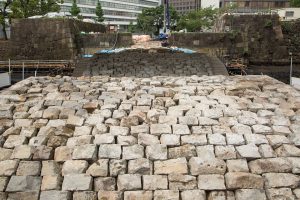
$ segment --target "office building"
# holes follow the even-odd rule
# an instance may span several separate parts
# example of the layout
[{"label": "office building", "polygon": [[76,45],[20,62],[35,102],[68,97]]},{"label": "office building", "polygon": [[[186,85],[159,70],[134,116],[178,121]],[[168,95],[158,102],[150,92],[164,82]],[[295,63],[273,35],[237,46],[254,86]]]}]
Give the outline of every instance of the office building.
[{"label": "office building", "polygon": [[[118,29],[126,29],[130,23],[136,24],[137,16],[141,13],[144,8],[149,8],[158,6],[160,4],[160,0],[100,0],[101,5],[103,10],[105,19],[104,23],[107,24],[120,27]],[[94,18],[96,17],[95,13],[95,9],[97,4],[97,0],[77,0],[77,4],[81,11],[81,15],[85,18]],[[61,6],[61,11],[66,15],[70,15],[69,11],[70,11],[72,4],[73,0],[64,0],[64,2]]]},{"label": "office building", "polygon": [[227,7],[234,4],[237,8],[236,10],[240,12],[253,12],[263,10],[267,10],[280,8],[284,8],[289,7],[289,0],[221,0],[220,3],[220,7]]},{"label": "office building", "polygon": [[182,14],[182,15],[192,11],[197,10],[201,8],[201,0],[169,0],[169,4],[180,14]]}]

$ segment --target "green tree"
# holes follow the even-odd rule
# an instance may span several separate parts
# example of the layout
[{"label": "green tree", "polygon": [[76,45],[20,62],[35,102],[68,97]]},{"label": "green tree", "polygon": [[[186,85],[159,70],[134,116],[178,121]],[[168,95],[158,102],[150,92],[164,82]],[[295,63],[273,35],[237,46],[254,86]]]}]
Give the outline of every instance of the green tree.
[{"label": "green tree", "polygon": [[135,27],[136,29],[135,24],[134,26],[132,21],[131,20],[130,23],[128,26],[128,32],[133,33],[135,32]]},{"label": "green tree", "polygon": [[57,4],[62,2],[58,1],[60,0],[13,0],[11,5],[10,8],[12,12],[11,15],[12,18],[27,18],[36,15],[43,15],[49,12],[59,12],[60,8],[61,7]]},{"label": "green tree", "polygon": [[188,32],[196,32],[201,31],[206,28],[210,28],[213,24],[215,19],[216,19],[218,11],[216,10],[218,9],[214,9],[211,7],[207,8],[206,8],[191,12],[186,15],[183,16],[178,23],[178,25],[177,29],[179,30],[183,29],[187,29]]},{"label": "green tree", "polygon": [[77,3],[76,0],[73,0],[72,6],[70,12],[72,16],[77,16],[77,18],[80,12],[80,10],[78,6],[77,7]]},{"label": "green tree", "polygon": [[293,7],[300,7],[300,0],[290,0],[290,6]]},{"label": "green tree", "polygon": [[[47,14],[49,12],[59,12],[60,10],[60,6],[58,5],[58,1],[56,0],[40,0],[40,14],[43,15]],[[63,1],[59,2],[62,3],[63,3]]]},{"label": "green tree", "polygon": [[[143,9],[142,13],[138,15],[137,22],[137,28],[141,30],[142,32],[147,33],[153,33],[157,34],[159,33],[159,29],[163,27],[164,13],[164,7],[162,6],[157,6],[159,7],[151,8],[147,8]],[[171,30],[173,30],[176,25],[178,20],[179,20],[179,16],[175,9],[171,7],[170,8],[170,22]]]},{"label": "green tree", "polygon": [[6,18],[7,20],[9,16],[7,10],[10,5],[12,2],[11,0],[7,0],[3,2],[3,6],[0,5],[0,23],[2,27],[2,32],[3,30],[5,40],[9,39],[7,38],[6,29]]},{"label": "green tree", "polygon": [[103,11],[100,1],[98,0],[95,13],[97,17],[96,16],[96,21],[101,22],[105,21],[104,20],[103,14],[104,16]]}]

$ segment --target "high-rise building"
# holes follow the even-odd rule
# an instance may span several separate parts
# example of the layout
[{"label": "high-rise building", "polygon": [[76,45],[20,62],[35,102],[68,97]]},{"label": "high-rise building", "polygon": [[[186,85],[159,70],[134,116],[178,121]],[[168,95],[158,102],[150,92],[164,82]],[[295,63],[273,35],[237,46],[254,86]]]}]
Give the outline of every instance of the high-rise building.
[{"label": "high-rise building", "polygon": [[[131,22],[136,25],[137,16],[141,13],[144,8],[149,8],[158,6],[160,4],[160,0],[99,0],[103,10],[105,19],[104,23],[117,26],[121,29],[125,29]],[[81,11],[81,15],[85,18],[96,18],[95,11],[96,6],[98,0],[77,0],[77,4]],[[70,15],[69,11],[70,11],[72,4],[73,0],[64,0],[64,2],[61,6],[61,11],[66,15]]]},{"label": "high-rise building", "polygon": [[169,0],[169,4],[180,14],[185,14],[192,11],[197,10],[201,8],[201,0]]},{"label": "high-rise building", "polygon": [[220,0],[202,0],[201,3],[201,8],[209,8],[207,7],[219,8],[220,6]]},{"label": "high-rise building", "polygon": [[245,12],[250,11],[248,12],[255,11],[270,9],[283,8],[289,7],[289,0],[221,0],[220,3],[221,6],[219,7],[227,7],[234,4],[237,8],[235,9],[238,11]]}]

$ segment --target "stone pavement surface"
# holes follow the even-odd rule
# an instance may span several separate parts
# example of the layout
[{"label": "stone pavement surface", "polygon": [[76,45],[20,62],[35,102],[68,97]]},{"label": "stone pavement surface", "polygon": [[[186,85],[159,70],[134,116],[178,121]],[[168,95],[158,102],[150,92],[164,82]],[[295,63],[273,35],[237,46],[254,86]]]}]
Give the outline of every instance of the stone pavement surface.
[{"label": "stone pavement surface", "polygon": [[251,76],[241,77],[211,76],[132,78],[117,78],[100,76],[82,78],[62,77],[45,77],[29,78],[5,90],[0,93],[0,199],[19,200],[116,200],[120,199],[131,200],[195,200],[284,200],[300,199],[300,109],[300,93],[289,86],[266,76]]}]

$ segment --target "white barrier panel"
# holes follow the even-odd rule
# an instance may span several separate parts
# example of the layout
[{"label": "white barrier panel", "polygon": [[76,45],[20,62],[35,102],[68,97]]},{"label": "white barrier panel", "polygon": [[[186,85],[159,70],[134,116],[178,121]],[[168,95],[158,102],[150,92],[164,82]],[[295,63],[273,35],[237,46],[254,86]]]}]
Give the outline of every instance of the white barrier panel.
[{"label": "white barrier panel", "polygon": [[0,73],[0,89],[1,87],[10,86],[11,84],[11,78],[9,73]]},{"label": "white barrier panel", "polygon": [[292,86],[299,90],[300,90],[300,78],[292,77]]}]

